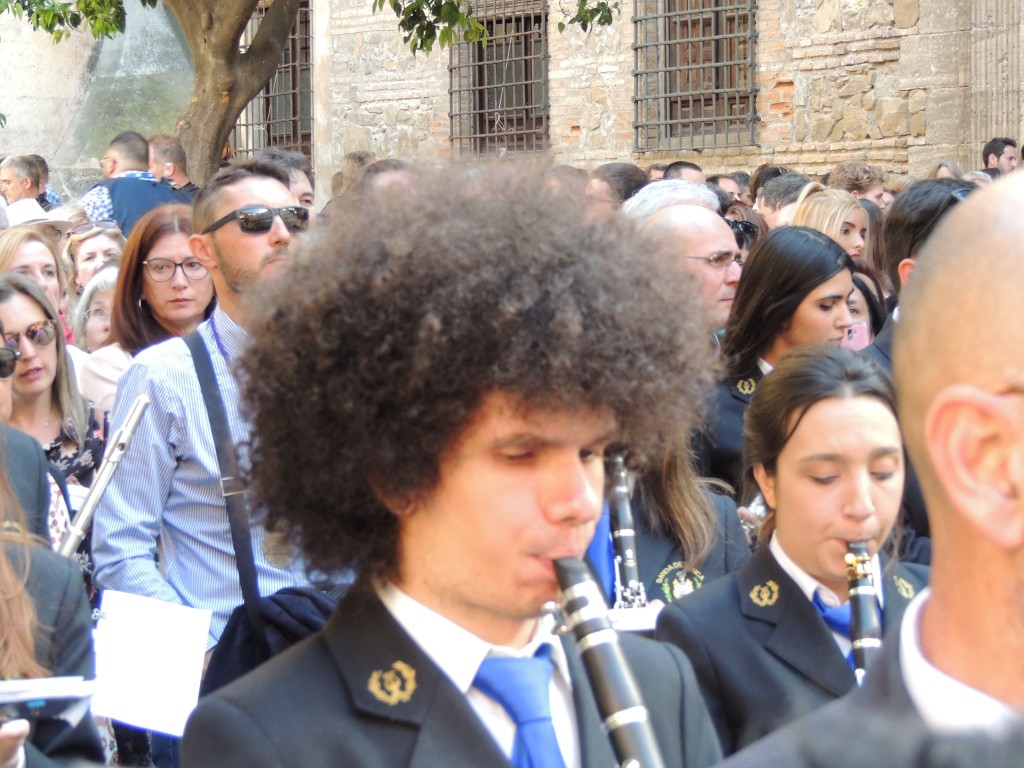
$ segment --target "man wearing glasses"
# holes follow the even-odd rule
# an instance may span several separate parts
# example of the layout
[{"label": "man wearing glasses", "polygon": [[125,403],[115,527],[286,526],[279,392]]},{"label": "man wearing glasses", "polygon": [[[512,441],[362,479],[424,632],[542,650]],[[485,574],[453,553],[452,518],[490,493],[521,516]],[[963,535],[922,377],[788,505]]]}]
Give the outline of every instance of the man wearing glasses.
[{"label": "man wearing glasses", "polygon": [[645,232],[669,240],[678,254],[680,266],[688,270],[696,279],[706,312],[709,333],[714,333],[724,328],[731,309],[742,270],[741,254],[735,237],[727,221],[717,214],[697,205],[679,205],[666,208],[652,216],[643,227]]},{"label": "man wearing glasses", "polygon": [[[147,394],[151,402],[134,434],[130,448],[99,503],[94,524],[94,551],[97,584],[109,588],[213,611],[208,650],[216,644],[231,611],[243,601],[217,455],[198,378],[184,340],[176,338],[142,351],[120,380],[111,427],[120,428],[138,395]],[[196,261],[211,275],[217,293],[217,309],[196,331],[208,352],[223,401],[232,444],[226,447],[246,469],[249,425],[239,410],[238,388],[231,369],[247,342],[252,297],[257,286],[282,270],[292,256],[300,234],[308,226],[308,211],[299,205],[288,188],[288,171],[277,165],[255,161],[233,165],[218,172],[195,198],[190,250],[193,258],[177,264],[188,279]],[[257,581],[261,595],[307,582],[304,572],[281,546],[275,547],[262,526],[254,522],[250,533]],[[173,765],[154,754],[157,766]],[[156,560],[158,539],[162,547],[161,563]]]}]

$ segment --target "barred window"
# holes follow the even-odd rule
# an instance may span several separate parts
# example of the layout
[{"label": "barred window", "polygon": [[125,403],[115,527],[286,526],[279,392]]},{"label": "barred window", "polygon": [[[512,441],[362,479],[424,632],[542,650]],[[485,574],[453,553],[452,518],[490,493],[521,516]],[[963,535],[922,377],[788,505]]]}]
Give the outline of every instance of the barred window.
[{"label": "barred window", "polygon": [[501,156],[511,152],[526,153],[545,151],[549,145],[548,65],[547,40],[547,3],[536,0],[488,0],[473,7],[477,17],[487,30],[486,42],[470,43],[462,42],[452,46],[450,56],[450,140],[458,155]]},{"label": "barred window", "polygon": [[[311,50],[312,40],[311,17],[309,0],[301,0],[296,20],[282,52],[277,69],[261,92],[250,102],[240,116],[231,135],[231,143],[237,156],[248,156],[265,147],[274,146],[301,152],[308,158],[312,157],[313,111]],[[247,49],[270,2],[261,0],[240,42],[242,51]]]},{"label": "barred window", "polygon": [[635,0],[634,39],[635,78],[634,119],[636,150],[704,149],[754,144],[755,102],[754,56],[754,0]]}]

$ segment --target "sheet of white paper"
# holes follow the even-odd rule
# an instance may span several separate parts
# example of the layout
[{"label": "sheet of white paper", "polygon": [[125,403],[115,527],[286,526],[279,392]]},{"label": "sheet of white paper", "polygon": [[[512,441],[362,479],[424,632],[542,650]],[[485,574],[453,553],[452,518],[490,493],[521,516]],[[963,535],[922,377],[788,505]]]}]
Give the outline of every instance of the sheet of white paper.
[{"label": "sheet of white paper", "polygon": [[105,591],[102,596],[101,616],[94,632],[97,668],[96,690],[92,702],[92,713],[163,733],[181,735],[188,717],[197,703],[211,616],[211,612],[177,605],[154,599],[113,591]]}]

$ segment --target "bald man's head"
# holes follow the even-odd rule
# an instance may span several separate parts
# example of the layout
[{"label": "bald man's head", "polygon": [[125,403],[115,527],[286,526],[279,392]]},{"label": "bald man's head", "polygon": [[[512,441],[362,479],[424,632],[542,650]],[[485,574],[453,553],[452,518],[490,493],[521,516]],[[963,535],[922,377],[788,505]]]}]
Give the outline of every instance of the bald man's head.
[{"label": "bald man's head", "polygon": [[[972,195],[946,215],[922,249],[912,279],[900,295],[900,314],[894,341],[894,366],[901,417],[910,454],[921,478],[930,513],[942,506],[958,505],[943,481],[946,475],[935,456],[936,442],[941,438],[935,421],[939,407],[950,393],[973,388],[982,394],[1003,392],[1024,385],[1024,325],[1018,321],[1024,302],[1024,259],[1019,250],[1024,237],[1024,177],[1010,177]],[[959,424],[967,423],[967,414],[960,414]]]},{"label": "bald man's head", "polygon": [[713,332],[725,327],[742,269],[736,260],[740,253],[735,236],[726,221],[717,214],[697,205],[676,205],[664,209],[650,217],[641,230],[668,242],[680,258],[680,265],[696,276],[699,282],[702,299],[709,314],[709,329]]}]

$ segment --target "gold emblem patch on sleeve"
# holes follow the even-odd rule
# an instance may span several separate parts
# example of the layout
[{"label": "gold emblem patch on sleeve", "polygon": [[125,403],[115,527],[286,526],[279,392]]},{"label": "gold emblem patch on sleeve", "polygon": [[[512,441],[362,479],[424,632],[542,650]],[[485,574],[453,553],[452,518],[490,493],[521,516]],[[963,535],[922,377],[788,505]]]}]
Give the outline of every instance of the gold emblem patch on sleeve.
[{"label": "gold emblem patch on sleeve", "polygon": [[369,692],[380,701],[391,706],[401,703],[405,703],[410,700],[416,688],[416,672],[410,665],[401,661],[395,661],[389,670],[375,670],[369,678],[368,687]]},{"label": "gold emblem patch on sleeve", "polygon": [[770,580],[762,585],[757,585],[750,591],[749,596],[753,603],[760,607],[767,607],[775,604],[779,595],[779,588],[777,584],[774,580]]},{"label": "gold emblem patch on sleeve", "polygon": [[915,587],[903,578],[898,576],[894,576],[894,582],[897,590],[901,596],[907,599],[911,599],[916,595],[916,591]]}]

